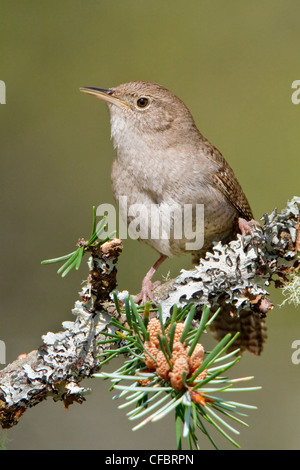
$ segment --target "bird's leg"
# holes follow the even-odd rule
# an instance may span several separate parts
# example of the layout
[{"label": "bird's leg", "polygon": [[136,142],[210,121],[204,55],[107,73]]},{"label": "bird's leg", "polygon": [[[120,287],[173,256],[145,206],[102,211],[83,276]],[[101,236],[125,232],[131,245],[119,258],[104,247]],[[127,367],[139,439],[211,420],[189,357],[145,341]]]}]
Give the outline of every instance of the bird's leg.
[{"label": "bird's leg", "polygon": [[137,295],[135,299],[135,303],[140,303],[145,304],[148,300],[153,301],[153,291],[155,287],[161,283],[158,281],[154,283],[152,283],[152,278],[159,267],[162,263],[167,257],[166,255],[161,255],[159,258],[153,265],[147,273],[144,278],[142,282],[142,287],[141,292]]},{"label": "bird's leg", "polygon": [[238,221],[238,225],[242,235],[243,240],[245,236],[248,232],[253,238],[254,235],[254,231],[253,233],[252,226],[262,227],[261,226],[257,221],[253,219],[249,221],[243,218],[239,218]]}]

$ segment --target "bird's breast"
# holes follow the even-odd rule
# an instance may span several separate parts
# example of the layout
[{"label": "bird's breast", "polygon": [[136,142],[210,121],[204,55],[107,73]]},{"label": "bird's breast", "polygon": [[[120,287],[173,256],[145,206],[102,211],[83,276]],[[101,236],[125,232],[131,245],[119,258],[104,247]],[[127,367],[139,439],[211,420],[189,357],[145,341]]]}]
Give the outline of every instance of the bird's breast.
[{"label": "bird's breast", "polygon": [[[129,235],[133,238],[144,240],[159,252],[170,257],[188,251],[200,251],[202,246],[207,247],[211,245],[214,240],[221,240],[230,234],[236,217],[236,211],[216,188],[209,184],[205,176],[196,171],[184,171],[182,166],[178,172],[178,165],[165,171],[163,158],[155,162],[136,157],[127,160],[125,165],[124,159],[116,158],[113,163],[112,174],[113,193],[118,204],[121,218],[128,224]],[[198,245],[191,245],[194,239]],[[161,176],[164,171],[166,177]],[[199,249],[193,250],[194,246]]]}]

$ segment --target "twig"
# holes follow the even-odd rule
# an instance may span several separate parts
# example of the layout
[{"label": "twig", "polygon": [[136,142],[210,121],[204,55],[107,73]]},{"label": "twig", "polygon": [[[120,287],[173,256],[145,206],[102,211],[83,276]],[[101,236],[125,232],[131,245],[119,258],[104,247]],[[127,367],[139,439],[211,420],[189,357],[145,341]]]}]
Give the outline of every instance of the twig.
[{"label": "twig", "polygon": [[16,424],[23,413],[26,409],[35,405],[48,397],[52,397],[55,401],[62,400],[66,408],[75,401],[81,403],[85,400],[84,396],[88,390],[82,388],[79,384],[82,379],[93,375],[99,368],[100,361],[98,356],[107,346],[99,346],[97,342],[104,338],[102,333],[108,330],[112,315],[119,316],[111,301],[107,302],[110,292],[116,288],[116,262],[122,249],[121,240],[114,239],[96,248],[91,247],[91,256],[89,260],[90,271],[87,284],[81,291],[81,301],[76,301],[73,313],[76,317],[74,322],[68,321],[63,323],[63,331],[56,333],[49,332],[42,337],[43,343],[38,349],[13,362],[0,372],[0,423],[3,428],[9,428]]}]

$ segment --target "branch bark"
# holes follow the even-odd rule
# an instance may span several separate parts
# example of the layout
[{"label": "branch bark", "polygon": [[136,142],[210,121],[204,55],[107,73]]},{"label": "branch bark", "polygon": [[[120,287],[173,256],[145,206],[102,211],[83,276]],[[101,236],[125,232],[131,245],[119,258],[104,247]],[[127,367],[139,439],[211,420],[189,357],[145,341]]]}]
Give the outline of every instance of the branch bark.
[{"label": "branch bark", "polygon": [[[279,288],[285,286],[291,274],[296,273],[300,265],[298,255],[300,244],[300,197],[294,197],[280,214],[275,209],[271,214],[262,216],[264,224],[261,230],[255,229],[254,237],[247,236],[243,241],[241,236],[226,245],[216,244],[212,252],[207,254],[194,269],[182,271],[178,277],[163,284],[155,289],[155,301],[161,303],[164,316],[169,315],[173,305],[183,306],[191,302],[196,304],[199,318],[203,305],[209,305],[212,312],[221,307],[221,312],[211,326],[212,333],[219,341],[226,333],[239,331],[240,335],[234,347],[240,347],[241,352],[247,350],[255,354],[261,354],[266,337],[265,314],[274,307],[266,289],[272,283]],[[63,330],[57,333],[49,332],[42,337],[43,343],[38,349],[20,357],[0,372],[0,424],[4,429],[16,425],[25,410],[50,397],[57,401],[63,401],[66,408],[75,401],[80,403],[84,401],[87,390],[80,386],[81,379],[91,377],[100,367],[99,354],[109,348],[109,344],[99,346],[98,341],[104,338],[102,333],[112,329],[110,322],[112,316],[125,321],[119,315],[111,298],[112,291],[116,289],[117,260],[122,250],[121,240],[114,239],[96,248],[90,246],[89,271],[88,279],[80,294],[80,300],[76,301],[73,311],[75,322],[63,322]],[[119,295],[120,304],[127,293],[122,291]]]}]

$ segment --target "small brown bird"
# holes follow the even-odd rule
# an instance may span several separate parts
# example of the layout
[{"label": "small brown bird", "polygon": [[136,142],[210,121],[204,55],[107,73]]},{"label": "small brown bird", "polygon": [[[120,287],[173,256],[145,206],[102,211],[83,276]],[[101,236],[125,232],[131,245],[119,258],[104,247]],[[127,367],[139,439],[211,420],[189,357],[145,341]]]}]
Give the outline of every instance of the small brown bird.
[{"label": "small brown bird", "polygon": [[[235,237],[239,229],[243,234],[251,231],[251,225],[256,223],[246,197],[232,170],[222,155],[198,130],[191,114],[183,102],[171,92],[158,84],[139,81],[122,84],[114,88],[104,89],[89,87],[81,88],[82,92],[93,95],[108,103],[111,123],[111,133],[116,151],[116,156],[112,168],[112,183],[114,195],[128,226],[137,218],[137,213],[131,212],[130,208],[138,205],[142,207],[138,215],[140,229],[145,228],[143,239],[160,253],[159,258],[146,275],[143,281],[141,293],[137,297],[136,301],[145,301],[152,298],[153,287],[152,278],[157,269],[166,258],[190,251],[195,263],[211,248],[214,241],[227,242]],[[187,243],[191,241],[192,233],[197,239],[197,230],[203,230],[202,246],[187,250]],[[201,227],[197,223],[196,205],[204,206],[204,220]],[[185,220],[185,207],[192,207],[192,211]],[[190,230],[183,230],[184,221],[189,225]],[[181,228],[180,235],[175,236],[175,231]]]}]

